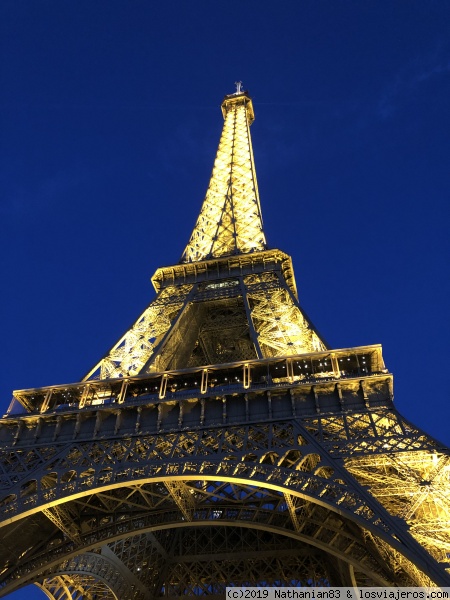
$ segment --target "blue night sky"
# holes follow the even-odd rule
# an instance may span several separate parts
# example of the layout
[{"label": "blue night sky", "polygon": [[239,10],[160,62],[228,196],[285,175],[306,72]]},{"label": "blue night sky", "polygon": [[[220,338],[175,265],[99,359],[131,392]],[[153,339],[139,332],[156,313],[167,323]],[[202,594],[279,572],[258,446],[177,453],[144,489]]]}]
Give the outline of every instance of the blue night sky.
[{"label": "blue night sky", "polygon": [[[155,295],[149,279],[157,267],[176,263],[185,247],[204,197],[222,126],[220,103],[239,78],[253,97],[256,120],[251,130],[266,233],[270,245],[292,254],[301,303],[325,339],[335,348],[382,343],[386,364],[395,375],[395,403],[401,412],[432,435],[450,445],[448,368],[449,311],[450,3],[443,1],[360,0],[356,1],[316,0],[141,1],[137,0],[2,0],[0,7],[0,188],[1,329],[2,335],[1,410],[6,411],[12,390],[78,381],[133,322]],[[10,598],[31,600],[45,597],[38,589],[12,594]]]}]

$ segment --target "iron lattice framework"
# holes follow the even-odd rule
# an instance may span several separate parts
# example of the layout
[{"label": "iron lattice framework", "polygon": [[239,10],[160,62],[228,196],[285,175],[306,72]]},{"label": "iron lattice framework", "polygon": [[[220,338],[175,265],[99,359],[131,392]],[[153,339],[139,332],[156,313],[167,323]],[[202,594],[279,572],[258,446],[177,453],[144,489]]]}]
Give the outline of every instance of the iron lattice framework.
[{"label": "iron lattice framework", "polygon": [[210,183],[199,217],[179,265],[158,269],[152,280],[158,295],[136,322],[80,383],[16,391],[7,414],[0,422],[0,524],[3,538],[0,550],[0,598],[33,581],[53,600],[84,599],[150,600],[165,596],[204,595],[223,598],[226,585],[450,585],[448,558],[450,551],[450,451],[403,418],[394,408],[392,377],[384,364],[380,345],[334,350],[327,347],[299,305],[291,258],[281,251],[266,248],[249,129],[254,117],[250,96],[240,91],[225,98],[222,107],[225,123]]},{"label": "iron lattice framework", "polygon": [[224,125],[209,186],[196,224],[191,237],[182,257],[182,262],[197,262],[209,258],[241,253],[247,253],[266,249],[266,242],[264,232],[249,128],[254,119],[252,102],[248,94],[239,94],[232,97],[226,97],[222,105]]}]

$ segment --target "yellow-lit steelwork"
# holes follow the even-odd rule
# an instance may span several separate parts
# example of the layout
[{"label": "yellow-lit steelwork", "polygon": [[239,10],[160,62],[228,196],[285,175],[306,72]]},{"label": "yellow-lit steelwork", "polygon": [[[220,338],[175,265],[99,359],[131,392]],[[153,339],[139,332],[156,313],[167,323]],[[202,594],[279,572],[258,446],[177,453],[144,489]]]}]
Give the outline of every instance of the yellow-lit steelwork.
[{"label": "yellow-lit steelwork", "polygon": [[[246,92],[240,92],[226,96],[222,104],[224,124],[210,182],[198,219],[179,265],[158,271],[152,279],[159,294],[129,331],[123,336],[103,359],[86,375],[85,379],[106,379],[130,376],[155,370],[163,370],[171,365],[209,364],[245,358],[281,356],[325,349],[325,345],[303,315],[298,305],[295,284],[291,266],[285,266],[281,273],[269,268],[275,258],[276,263],[290,261],[289,257],[278,251],[268,251],[264,232],[249,128],[254,119],[252,100]],[[252,274],[256,265],[263,265],[258,274],[242,276],[250,271],[241,269],[238,279],[230,280],[228,286],[236,285],[237,296],[243,299],[238,306],[233,300],[212,307],[215,314],[222,313],[222,320],[219,326],[220,335],[212,326],[205,332],[206,315],[195,305],[206,300],[205,295],[212,299],[216,290],[227,282],[205,284],[219,275],[219,264],[228,264],[230,274],[229,257],[250,256]],[[194,275],[189,277],[195,287],[186,284],[185,263],[194,265]],[[190,356],[177,356],[179,346],[192,345]],[[198,331],[187,336],[186,324]],[[168,277],[176,285],[165,287]],[[234,350],[231,340],[238,335]]]},{"label": "yellow-lit steelwork", "polygon": [[[367,485],[371,492],[390,513],[399,517],[407,523],[411,533],[428,552],[443,564],[447,562],[450,554],[450,457],[447,453],[418,451],[412,452],[406,451],[401,453],[372,456],[354,457],[346,460],[346,467],[353,476],[364,485]],[[426,578],[421,585],[428,585]],[[396,560],[401,562],[401,556],[397,556]]]},{"label": "yellow-lit steelwork", "polygon": [[247,253],[266,249],[266,242],[264,232],[249,128],[254,119],[253,104],[246,92],[227,96],[222,105],[222,109],[225,121],[208,189],[194,230],[182,258],[182,262],[197,262],[205,259],[240,253]]},{"label": "yellow-lit steelwork", "polygon": [[126,376],[133,376],[143,371],[154,353],[155,346],[168,331],[183,305],[192,286],[181,286],[179,287],[169,287],[162,291],[138,319],[131,329],[127,331],[111,350],[88,374],[84,379],[94,378],[109,379]]},{"label": "yellow-lit steelwork", "polygon": [[254,117],[252,101],[239,85],[236,93],[226,96],[222,106],[225,122],[208,190],[193,232],[179,264],[158,269],[152,279],[157,295],[132,327],[80,382],[18,391],[0,425],[0,598],[33,581],[53,600],[109,599],[136,600],[205,595],[223,597],[226,585],[388,585],[395,586],[450,585],[450,451],[402,417],[393,405],[393,378],[385,366],[380,345],[330,350],[300,307],[291,259],[283,251],[266,248],[249,129]]},{"label": "yellow-lit steelwork", "polygon": [[273,356],[286,356],[299,354],[303,352],[319,352],[325,350],[325,345],[314,330],[306,320],[287,286],[282,286],[273,273],[264,273],[260,275],[252,275],[244,278],[244,283],[248,291],[247,296],[249,300],[252,323],[257,333],[260,346],[264,357]]}]

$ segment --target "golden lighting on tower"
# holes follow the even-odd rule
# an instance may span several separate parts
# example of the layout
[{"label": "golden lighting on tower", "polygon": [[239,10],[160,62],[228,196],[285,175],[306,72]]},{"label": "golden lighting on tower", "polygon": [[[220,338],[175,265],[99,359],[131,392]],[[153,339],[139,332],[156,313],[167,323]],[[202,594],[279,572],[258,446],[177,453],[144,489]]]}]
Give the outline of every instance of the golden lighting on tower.
[{"label": "golden lighting on tower", "polygon": [[246,92],[240,92],[240,85],[236,94],[227,96],[221,105],[225,121],[208,189],[194,230],[182,258],[182,262],[194,262],[209,258],[241,253],[247,253],[266,249],[266,242],[263,230],[262,218],[249,128],[254,119],[254,113],[251,99]]},{"label": "golden lighting on tower", "polygon": [[384,364],[380,344],[338,349],[328,348],[300,307],[291,258],[280,250],[266,248],[249,128],[254,119],[252,101],[238,82],[236,93],[227,95],[222,104],[224,124],[209,186],[193,231],[179,264],[159,268],[151,279],[157,295],[132,326],[80,382],[16,391],[7,414],[0,421],[0,533],[0,597],[35,581],[49,597],[63,599],[96,597],[141,599],[197,595],[224,596],[226,584],[301,585],[325,581],[333,585],[407,586],[450,585],[450,450],[404,419],[393,404],[393,377]]}]

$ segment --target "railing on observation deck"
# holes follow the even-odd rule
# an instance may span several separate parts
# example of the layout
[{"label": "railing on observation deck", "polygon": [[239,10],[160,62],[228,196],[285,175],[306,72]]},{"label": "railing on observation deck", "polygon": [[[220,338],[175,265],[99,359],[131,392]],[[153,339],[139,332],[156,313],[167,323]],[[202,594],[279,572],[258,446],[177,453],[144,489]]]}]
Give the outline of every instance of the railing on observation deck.
[{"label": "railing on observation deck", "polygon": [[361,378],[389,372],[385,369],[380,345],[311,353],[287,357],[277,357],[201,367],[158,373],[150,373],[134,377],[92,381],[26,390],[15,391],[11,404],[5,417],[26,413],[46,413],[52,411],[78,410],[88,407],[116,404],[152,403],[164,400],[175,400],[242,393],[264,389],[302,385],[311,385],[351,378]]}]

